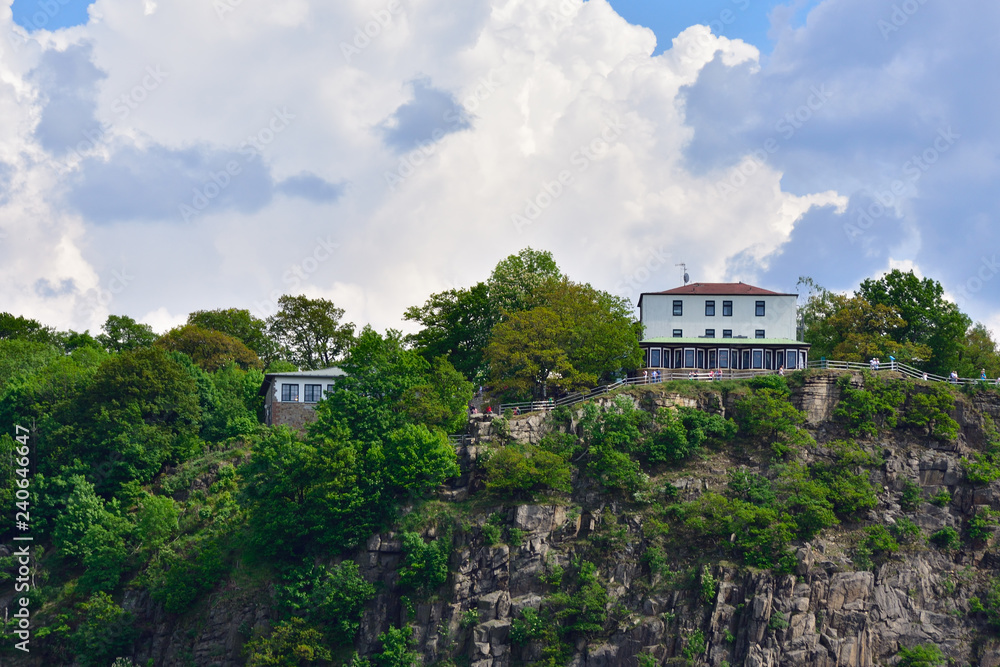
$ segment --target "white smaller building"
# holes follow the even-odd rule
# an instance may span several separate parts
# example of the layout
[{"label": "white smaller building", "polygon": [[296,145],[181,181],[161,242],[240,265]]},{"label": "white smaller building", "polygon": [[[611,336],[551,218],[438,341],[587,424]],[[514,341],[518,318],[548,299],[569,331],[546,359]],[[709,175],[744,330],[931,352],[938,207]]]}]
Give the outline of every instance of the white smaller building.
[{"label": "white smaller building", "polygon": [[314,407],[328,392],[333,390],[336,380],[347,375],[339,367],[332,367],[318,370],[267,374],[258,394],[264,397],[265,424],[270,425],[284,424],[300,430],[308,423],[315,420]]}]

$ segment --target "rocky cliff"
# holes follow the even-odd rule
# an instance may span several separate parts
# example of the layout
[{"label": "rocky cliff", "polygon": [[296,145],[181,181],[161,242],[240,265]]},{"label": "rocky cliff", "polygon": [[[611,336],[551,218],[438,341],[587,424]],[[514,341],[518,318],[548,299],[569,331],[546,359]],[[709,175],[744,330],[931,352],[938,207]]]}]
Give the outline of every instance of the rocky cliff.
[{"label": "rocky cliff", "polygon": [[[468,437],[459,449],[462,474],[432,502],[413,505],[402,521],[429,541],[452,539],[448,581],[433,591],[403,593],[397,582],[404,557],[399,530],[374,535],[353,557],[367,580],[378,583],[377,596],[366,608],[354,649],[361,658],[380,652],[379,635],[391,627],[412,627],[413,649],[426,664],[496,667],[530,663],[583,665],[840,666],[893,665],[901,647],[936,645],[952,665],[1000,666],[1000,645],[993,630],[990,595],[1000,563],[993,534],[997,522],[988,510],[1000,510],[1000,481],[972,483],[963,462],[990,447],[992,419],[1000,419],[1000,393],[982,392],[969,396],[956,394],[948,413],[960,427],[954,438],[931,437],[931,429],[881,427],[858,440],[879,459],[865,474],[877,495],[876,505],[805,540],[792,539],[782,568],[758,568],[731,555],[738,534],[709,543],[694,541],[675,507],[711,492],[725,493],[732,469],[761,470],[767,458],[742,444],[709,449],[688,464],[650,469],[652,496],[608,491],[576,470],[571,491],[516,501],[486,491],[482,461],[505,445],[540,442],[548,433],[578,433],[581,410],[553,416],[534,414],[504,419],[479,414],[469,422]],[[236,570],[195,609],[182,616],[168,615],[143,592],[127,592],[123,606],[137,616],[143,631],[134,649],[136,665],[244,665],[243,647],[249,637],[268,631],[275,621],[272,584]],[[834,417],[843,389],[836,374],[810,374],[793,389],[791,403],[805,415],[802,427],[816,442],[796,455],[805,466],[824,459],[835,442],[849,438],[843,420]],[[651,386],[624,394],[642,411],[682,405],[725,416],[733,414],[739,394],[706,385],[682,393]],[[892,549],[875,543],[870,527],[909,528],[908,537]],[[956,538],[928,540],[947,528],[953,528]],[[857,375],[848,386],[862,388],[865,380]],[[351,660],[350,651],[339,654],[338,662]],[[21,658],[11,664],[42,664]]]}]

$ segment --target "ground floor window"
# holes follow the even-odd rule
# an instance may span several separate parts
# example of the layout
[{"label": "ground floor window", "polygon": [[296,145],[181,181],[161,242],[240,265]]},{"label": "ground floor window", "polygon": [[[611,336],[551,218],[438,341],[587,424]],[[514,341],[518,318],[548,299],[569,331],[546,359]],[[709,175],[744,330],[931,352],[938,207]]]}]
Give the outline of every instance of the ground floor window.
[{"label": "ground floor window", "polygon": [[282,384],[281,391],[281,402],[297,402],[299,398],[299,384]]},{"label": "ground floor window", "polygon": [[317,403],[322,397],[322,384],[306,384],[304,387],[304,402],[309,403]]},{"label": "ground floor window", "polygon": [[661,367],[661,348],[651,348],[649,351],[649,366],[655,368]]}]

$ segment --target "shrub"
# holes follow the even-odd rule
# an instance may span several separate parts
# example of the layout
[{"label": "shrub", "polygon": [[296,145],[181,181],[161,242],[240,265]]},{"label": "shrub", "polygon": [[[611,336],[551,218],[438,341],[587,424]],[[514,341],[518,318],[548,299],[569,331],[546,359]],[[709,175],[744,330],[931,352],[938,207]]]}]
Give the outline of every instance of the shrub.
[{"label": "shrub", "polygon": [[482,532],[484,543],[488,546],[494,546],[502,542],[502,528],[498,526],[487,523],[482,528]]},{"label": "shrub", "polygon": [[375,662],[378,667],[411,667],[419,661],[419,654],[412,651],[413,641],[411,627],[404,628],[391,628],[379,635],[378,639],[383,648],[382,652],[375,656]]},{"label": "shrub", "polygon": [[934,505],[938,507],[944,507],[950,504],[952,497],[950,493],[946,490],[942,490],[937,494],[930,499],[930,502]]},{"label": "shrub", "polygon": [[993,534],[993,529],[997,527],[998,523],[998,518],[996,513],[987,508],[979,507],[976,512],[967,522],[966,528],[969,539],[973,541],[983,542],[989,539]]},{"label": "shrub", "polygon": [[706,652],[707,646],[704,634],[701,630],[697,630],[688,637],[687,642],[681,654],[687,659],[692,660]]},{"label": "shrub", "polygon": [[516,645],[523,645],[534,639],[540,638],[545,634],[546,626],[545,622],[536,609],[529,607],[525,607],[521,612],[521,618],[514,619],[511,624],[511,640]]},{"label": "shrub", "polygon": [[930,536],[929,541],[938,548],[947,551],[954,550],[958,548],[960,544],[959,532],[949,526],[937,531]]},{"label": "shrub", "polygon": [[486,472],[486,486],[488,490],[495,493],[521,497],[527,497],[536,492],[548,489],[564,492],[570,492],[571,467],[568,461],[561,456],[529,444],[513,444],[501,448],[490,457],[485,466]]},{"label": "shrub", "polygon": [[776,610],[769,619],[768,628],[775,631],[783,630],[788,628],[790,624],[784,613]]},{"label": "shrub", "polygon": [[749,395],[736,402],[738,432],[762,444],[769,445],[776,457],[784,457],[799,447],[815,444],[812,438],[807,432],[799,430],[799,425],[805,421],[805,414],[795,409],[787,399],[787,387],[783,391],[765,387],[754,389]]},{"label": "shrub", "polygon": [[838,382],[841,390],[841,400],[834,411],[835,418],[845,422],[848,433],[853,437],[868,436],[876,436],[881,425],[893,428],[897,425],[897,412],[904,399],[904,395],[897,380],[884,380],[868,373],[864,373],[864,389],[852,388],[850,376],[842,376]]},{"label": "shrub", "polygon": [[418,533],[404,532],[401,538],[404,557],[399,570],[399,581],[401,588],[423,594],[428,594],[445,583],[448,575],[448,560],[450,555],[452,536],[447,530],[444,535],[426,544]]},{"label": "shrub", "polygon": [[932,644],[923,644],[909,648],[905,647],[901,647],[897,653],[898,661],[895,667],[940,667],[947,663],[946,658],[940,648]]},{"label": "shrub", "polygon": [[292,618],[278,624],[269,636],[256,638],[247,643],[244,649],[248,657],[247,667],[293,667],[330,660],[331,656],[330,651],[324,644],[323,634],[317,629],[310,626],[302,618]]},{"label": "shrub", "polygon": [[288,583],[277,586],[276,596],[281,606],[289,613],[296,615],[327,629],[329,640],[334,644],[348,644],[353,641],[360,626],[360,619],[365,607],[375,596],[375,587],[361,576],[357,564],[352,561],[345,561],[327,570],[323,567],[312,565],[291,570],[287,576]]},{"label": "shrub", "polygon": [[661,408],[657,410],[655,422],[659,428],[645,442],[645,454],[650,463],[678,463],[700,453],[703,443],[708,440],[721,441],[731,440],[735,435],[737,428],[733,420],[724,418],[719,415],[712,415],[693,408],[683,407],[679,408]]},{"label": "shrub", "polygon": [[599,580],[596,566],[588,561],[581,561],[578,566],[575,584],[575,591],[568,593],[560,592],[550,597],[555,620],[559,625],[561,635],[593,635],[600,632],[607,621],[607,613],[608,595],[606,587]]},{"label": "shrub", "polygon": [[209,590],[221,579],[228,570],[223,551],[219,544],[209,539],[193,559],[189,561],[182,556],[169,554],[162,558],[158,575],[154,575],[154,583],[151,594],[153,599],[163,603],[166,610],[172,613],[181,613],[187,610],[197,598]]},{"label": "shrub", "polygon": [[889,531],[883,525],[875,525],[865,529],[863,538],[855,549],[855,563],[859,568],[868,569],[874,565],[884,562],[899,550],[899,544]]},{"label": "shrub", "polygon": [[902,510],[908,512],[914,511],[918,508],[922,498],[921,493],[921,488],[911,480],[907,479],[904,482],[900,500],[900,505]]},{"label": "shrub", "polygon": [[948,388],[939,384],[934,384],[912,395],[902,420],[904,425],[921,429],[928,435],[938,440],[947,441],[953,440],[958,436],[959,426],[957,422],[949,416],[948,412],[954,410],[954,398]]},{"label": "shrub", "polygon": [[893,536],[901,545],[906,544],[913,544],[921,534],[921,529],[912,521],[905,517],[900,517],[890,529]]},{"label": "shrub", "polygon": [[96,592],[85,602],[79,604],[77,608],[82,614],[82,619],[72,636],[72,641],[82,665],[98,667],[110,664],[115,658],[127,652],[137,634],[133,624],[133,615],[116,604],[106,592]]}]

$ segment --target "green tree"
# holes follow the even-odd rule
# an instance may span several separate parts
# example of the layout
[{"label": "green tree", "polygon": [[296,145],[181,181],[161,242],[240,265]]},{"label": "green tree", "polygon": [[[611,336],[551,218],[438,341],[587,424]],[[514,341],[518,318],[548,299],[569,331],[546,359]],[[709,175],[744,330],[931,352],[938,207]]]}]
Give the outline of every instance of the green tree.
[{"label": "green tree", "polygon": [[209,372],[213,372],[228,364],[235,363],[244,369],[253,368],[259,369],[263,366],[257,355],[239,340],[221,332],[189,324],[171,330],[157,340],[155,344],[166,350],[185,353],[196,365]]},{"label": "green tree", "polygon": [[296,616],[304,616],[309,622],[325,628],[332,644],[347,645],[352,643],[360,627],[360,620],[366,605],[375,597],[376,587],[363,578],[356,563],[347,560],[329,569],[312,564],[292,570],[288,578],[289,582],[278,587],[278,597],[282,606]]},{"label": "green tree", "polygon": [[436,488],[448,478],[457,476],[460,472],[456,459],[455,449],[450,444],[442,431],[433,432],[423,425],[406,424],[386,435],[382,448],[384,457],[385,479],[391,490],[398,494],[410,497],[418,497]]},{"label": "green tree", "polygon": [[266,321],[252,315],[248,310],[242,309],[230,308],[222,309],[195,311],[189,314],[187,324],[197,326],[226,334],[239,340],[251,350],[267,365],[275,359],[278,352],[278,345],[269,335]]},{"label": "green tree", "polygon": [[547,251],[536,251],[529,247],[500,261],[493,270],[487,282],[488,297],[503,316],[540,306],[544,299],[539,298],[538,291],[551,281],[559,281],[564,278],[551,253]]},{"label": "green tree", "polygon": [[83,618],[71,637],[81,663],[87,667],[103,667],[110,664],[117,657],[130,653],[130,648],[138,633],[133,626],[134,616],[117,605],[106,592],[97,592],[77,607]]},{"label": "green tree", "polygon": [[480,282],[468,289],[454,289],[432,295],[423,306],[414,306],[407,309],[405,319],[420,323],[424,328],[407,337],[407,342],[429,360],[439,357],[445,357],[467,378],[480,382],[485,382],[488,371],[484,356],[493,327],[501,320],[500,308],[489,298],[488,284]]},{"label": "green tree", "polygon": [[967,331],[959,353],[957,365],[955,369],[961,377],[969,377],[978,378],[981,370],[985,370],[988,378],[996,379],[1000,374],[1000,353],[989,329],[983,323],[977,323]]},{"label": "green tree", "polygon": [[430,369],[425,373],[426,381],[405,390],[401,400],[403,408],[412,422],[440,428],[449,433],[461,432],[466,427],[468,406],[474,395],[473,385],[464,378],[446,358],[439,357],[433,360]]},{"label": "green tree", "polygon": [[413,667],[419,659],[419,655],[412,650],[413,643],[411,627],[391,628],[379,635],[378,640],[382,645],[383,651],[375,656],[376,667]]},{"label": "green tree", "polygon": [[109,315],[102,328],[103,333],[98,336],[98,340],[109,352],[122,352],[150,346],[156,341],[157,335],[153,332],[152,327],[146,324],[140,324],[130,317],[126,316]]},{"label": "green tree", "polygon": [[925,366],[929,372],[946,375],[959,363],[959,352],[968,330],[972,323],[969,317],[960,311],[956,304],[945,299],[943,287],[938,282],[928,278],[920,279],[912,271],[906,272],[894,269],[881,278],[863,280],[857,294],[873,305],[885,305],[897,309],[904,322],[890,333],[895,341],[929,346],[931,354]]},{"label": "green tree", "polygon": [[10,314],[6,312],[0,312],[0,340],[19,340],[45,344],[56,344],[58,339],[53,329],[44,326],[36,320]]},{"label": "green tree", "polygon": [[319,369],[331,367],[347,352],[353,343],[354,325],[350,323],[340,323],[345,311],[324,298],[312,299],[305,296],[294,296],[284,295],[278,299],[279,311],[267,320],[268,333],[286,352],[289,359],[303,369]]},{"label": "green tree", "polygon": [[948,662],[946,657],[937,645],[930,644],[923,644],[910,647],[901,647],[897,653],[898,661],[895,667],[942,667]]}]

